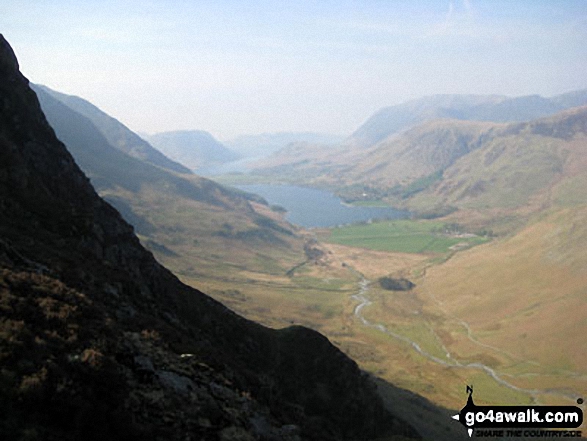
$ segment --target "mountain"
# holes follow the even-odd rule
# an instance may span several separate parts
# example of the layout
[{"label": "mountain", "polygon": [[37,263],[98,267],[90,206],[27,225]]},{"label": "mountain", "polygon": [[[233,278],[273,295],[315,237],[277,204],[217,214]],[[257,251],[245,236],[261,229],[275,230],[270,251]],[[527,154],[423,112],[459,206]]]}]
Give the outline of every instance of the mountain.
[{"label": "mountain", "polygon": [[356,130],[344,143],[361,147],[369,147],[402,130],[428,120],[443,118],[477,121],[508,122],[525,121],[553,114],[568,108],[587,104],[587,91],[579,91],[549,98],[544,98],[537,95],[509,98],[504,96],[462,95],[439,95],[428,97],[381,109]]},{"label": "mountain", "polygon": [[[428,269],[419,287],[432,293],[448,314],[458,317],[465,317],[471,332],[479,336],[486,347],[500,348],[503,354],[516,354],[517,359],[539,366],[548,366],[548,372],[580,372],[571,374],[575,378],[584,378],[587,354],[582,348],[584,344],[580,336],[587,332],[585,289],[587,285],[587,225],[584,220],[587,210],[587,105],[528,122],[506,125],[491,139],[447,168],[440,180],[407,200],[413,206],[451,205],[460,209],[451,216],[453,221],[485,227],[491,221],[491,227],[507,231],[499,240],[457,254],[444,264]],[[578,381],[573,387],[560,380],[549,383],[552,388],[561,391],[573,390],[579,394],[586,386]]]},{"label": "mountain", "polygon": [[150,143],[165,155],[193,170],[210,167],[237,160],[240,156],[225,146],[214,138],[209,132],[192,130],[190,131],[172,131],[159,133],[147,136]]},{"label": "mountain", "polygon": [[[318,149],[312,144],[295,144],[289,146],[263,162],[259,163],[255,173],[273,176],[302,178],[314,185],[322,185],[332,187],[341,192],[345,188],[351,186],[377,189],[385,192],[397,186],[405,186],[417,180],[437,173],[450,165],[458,158],[477,148],[487,139],[492,137],[496,124],[442,119],[422,123],[395,135],[389,137],[373,146],[360,149],[345,145],[332,149]],[[353,198],[347,193],[347,198]]]},{"label": "mountain", "polygon": [[43,92],[50,95],[74,111],[90,120],[99,130],[110,145],[132,157],[139,159],[156,166],[180,173],[192,173],[189,169],[182,165],[169,159],[136,134],[114,118],[108,115],[91,103],[79,97],[68,95],[52,90],[46,86],[38,85],[30,85],[37,92]]},{"label": "mountain", "polygon": [[331,145],[338,144],[343,140],[343,137],[329,134],[309,132],[279,132],[275,133],[265,133],[257,135],[244,135],[226,142],[230,147],[244,156],[251,157],[264,157],[292,143],[305,143]]},{"label": "mountain", "polygon": [[[370,118],[347,139],[338,145],[328,146],[306,143],[291,144],[250,166],[251,174],[266,181],[288,183],[294,182],[334,189],[347,200],[355,200],[364,194],[371,199],[380,199],[400,191],[403,198],[414,190],[419,190],[437,180],[439,173],[461,155],[479,147],[485,133],[490,139],[502,123],[526,121],[555,114],[576,105],[587,105],[587,91],[577,91],[549,98],[530,96],[511,98],[501,96],[465,95],[439,95],[427,97],[382,109]],[[397,185],[404,187],[390,192]],[[412,189],[405,187],[413,183]]]},{"label": "mountain", "polygon": [[353,362],[318,333],[299,326],[274,331],[242,318],[202,293],[183,284],[143,249],[132,229],[113,207],[100,198],[46,121],[36,97],[19,71],[16,58],[7,42],[0,35],[0,165],[0,296],[2,309],[0,359],[2,365],[0,391],[2,414],[0,428],[2,439],[167,439],[227,440],[232,439],[367,439],[393,433],[417,437],[415,431],[385,410],[372,385]]},{"label": "mountain", "polygon": [[437,95],[431,97],[427,97],[397,105],[383,108],[374,114],[351,135],[344,143],[360,147],[369,147],[402,130],[428,120],[443,118],[454,118],[457,111],[486,103],[500,103],[505,97],[495,96],[455,95]]},{"label": "mountain", "polygon": [[[445,214],[456,209],[487,210],[518,210],[523,207],[536,211],[548,198],[551,187],[577,178],[577,164],[584,164],[583,125],[586,119],[584,106],[562,111],[551,116],[520,123],[500,123],[446,119],[426,121],[390,136],[369,147],[357,148],[348,144],[332,149],[317,149],[311,145],[294,145],[283,150],[259,164],[254,173],[276,181],[302,182],[306,184],[331,188],[348,201],[381,199],[424,215]],[[584,94],[578,93],[563,99],[569,102],[581,101]],[[569,190],[576,193],[574,185],[568,184]],[[568,197],[579,198],[578,193]]]},{"label": "mountain", "polygon": [[276,262],[273,267],[284,271],[304,260],[304,241],[295,235],[291,226],[274,215],[264,201],[257,197],[224,187],[193,174],[177,174],[128,155],[111,146],[103,134],[89,119],[63,104],[46,91],[39,89],[37,94],[43,110],[49,122],[101,196],[117,208],[128,222],[135,227],[144,244],[177,273],[189,278],[211,277],[215,273],[221,273],[229,268],[245,266],[251,270],[264,270],[266,261]]},{"label": "mountain", "polygon": [[410,203],[414,206],[428,205],[433,200],[435,204],[456,206],[460,208],[479,209],[496,208],[507,209],[529,206],[541,209],[552,202],[554,190],[565,188],[565,193],[558,196],[580,201],[582,192],[577,181],[587,176],[584,172],[587,161],[587,107],[578,107],[547,117],[524,123],[511,124],[494,131],[492,137],[486,137],[475,150],[460,158],[444,170],[442,178],[415,196]]}]

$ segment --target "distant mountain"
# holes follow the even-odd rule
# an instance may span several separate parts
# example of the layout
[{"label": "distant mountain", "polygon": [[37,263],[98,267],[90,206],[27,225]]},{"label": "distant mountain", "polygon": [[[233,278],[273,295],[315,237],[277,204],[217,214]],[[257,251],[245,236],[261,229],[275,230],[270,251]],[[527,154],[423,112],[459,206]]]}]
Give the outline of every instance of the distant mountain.
[{"label": "distant mountain", "polygon": [[437,95],[407,102],[399,105],[383,108],[371,117],[348,138],[344,143],[360,147],[369,147],[398,132],[425,121],[440,118],[500,122],[510,122],[525,121],[553,114],[568,108],[587,104],[587,91],[579,91],[549,98],[544,98],[537,95],[509,98],[504,96],[462,95]]},{"label": "distant mountain", "polygon": [[64,104],[71,109],[84,116],[90,120],[102,134],[109,144],[130,156],[160,167],[165,168],[180,173],[191,173],[190,169],[171,160],[117,120],[104,112],[89,102],[79,97],[68,95],[52,90],[45,86],[32,84],[32,89],[36,91],[43,91]]},{"label": "distant mountain", "polygon": [[340,136],[328,134],[309,132],[280,132],[276,133],[267,133],[256,135],[244,135],[226,142],[232,149],[247,157],[264,157],[292,143],[306,143],[332,145],[340,143],[344,138]]},{"label": "distant mountain", "polygon": [[195,130],[187,131],[173,131],[158,133],[153,135],[149,135],[147,139],[151,144],[164,154],[174,160],[193,170],[219,165],[239,159],[239,155],[225,146],[217,140],[208,132]]},{"label": "distant mountain", "polygon": [[[270,439],[313,440],[380,439],[394,434],[419,438],[413,429],[386,411],[372,384],[353,362],[319,333],[296,325],[276,331],[244,319],[202,293],[183,284],[142,247],[129,224],[97,194],[47,122],[36,97],[19,71],[16,58],[7,42],[0,35],[0,204],[0,303],[3,317],[0,322],[1,402],[0,431],[1,439],[174,440]],[[103,143],[96,133],[78,138],[79,142]]]},{"label": "distant mountain", "polygon": [[579,90],[556,96],[551,99],[554,103],[563,108],[569,108],[582,106],[587,104],[587,90]]},{"label": "distant mountain", "polygon": [[110,145],[99,129],[87,118],[67,106],[43,89],[37,89],[37,96],[49,122],[82,169],[87,173],[99,194],[118,209],[129,223],[133,224],[147,246],[161,259],[175,270],[189,276],[202,273],[205,268],[247,264],[249,268],[255,269],[255,262],[262,262],[259,256],[273,261],[276,253],[283,255],[283,265],[293,265],[304,258],[303,240],[295,235],[290,225],[279,219],[273,219],[271,212],[261,198],[224,187],[210,180],[191,174],[177,174],[128,155]]},{"label": "distant mountain", "polygon": [[162,188],[172,189],[180,196],[219,205],[220,201],[214,194],[215,190],[220,192],[220,187],[210,181],[195,177],[189,180],[156,166],[151,163],[129,155],[111,145],[107,139],[91,120],[62,102],[44,88],[36,88],[38,99],[49,122],[62,142],[64,142],[76,161],[91,179],[94,186],[99,190],[112,190],[119,188],[136,193],[146,186],[158,186]]},{"label": "distant mountain", "polygon": [[[548,204],[549,193],[556,184],[561,191],[559,197],[571,200],[582,200],[578,189],[582,187],[581,163],[587,168],[585,145],[585,126],[587,119],[586,106],[566,110],[551,116],[520,123],[500,123],[446,119],[427,121],[403,130],[371,146],[359,148],[346,144],[333,149],[319,149],[311,145],[292,145],[264,161],[253,173],[278,182],[302,182],[307,185],[329,187],[349,202],[367,199],[382,199],[399,206],[423,213],[445,213],[456,208],[482,210],[515,210],[525,207],[535,210],[540,209],[542,203]],[[564,98],[569,102],[581,101],[581,96]]]}]

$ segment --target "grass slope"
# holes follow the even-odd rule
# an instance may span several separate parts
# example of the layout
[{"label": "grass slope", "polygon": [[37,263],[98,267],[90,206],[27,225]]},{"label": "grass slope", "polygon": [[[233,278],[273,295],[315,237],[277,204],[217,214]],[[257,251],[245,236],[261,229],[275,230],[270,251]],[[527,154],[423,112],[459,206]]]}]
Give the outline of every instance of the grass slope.
[{"label": "grass slope", "polygon": [[134,227],[146,246],[163,262],[179,274],[186,276],[224,274],[231,268],[248,268],[253,270],[284,273],[292,266],[304,259],[303,240],[296,237],[292,229],[264,205],[238,191],[225,188],[209,180],[190,174],[177,174],[128,155],[110,145],[104,135],[90,120],[43,91],[39,89],[38,94],[44,112],[59,138],[64,142],[76,161],[87,174],[100,195],[117,208]]},{"label": "grass slope", "polygon": [[[585,301],[585,287],[587,283],[587,253],[584,246],[587,241],[587,227],[584,221],[587,211],[586,206],[553,211],[537,217],[524,229],[512,237],[458,254],[444,264],[429,269],[419,286],[420,292],[441,305],[446,314],[466,320],[474,333],[482,343],[500,348],[518,360],[537,363],[539,372],[553,374],[571,371],[584,376],[587,372],[587,353],[584,349],[584,337],[587,333],[587,305]],[[454,349],[462,353],[466,348],[463,339],[453,334]]]}]

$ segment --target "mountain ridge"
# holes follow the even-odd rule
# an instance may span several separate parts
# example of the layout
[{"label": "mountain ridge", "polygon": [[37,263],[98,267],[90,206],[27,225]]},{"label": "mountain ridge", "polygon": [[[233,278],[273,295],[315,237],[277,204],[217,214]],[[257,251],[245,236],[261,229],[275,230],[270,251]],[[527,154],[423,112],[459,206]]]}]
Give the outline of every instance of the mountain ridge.
[{"label": "mountain ridge", "polygon": [[[586,120],[585,105],[560,111],[555,114],[524,122],[501,123],[452,119],[438,119],[422,122],[392,135],[369,147],[343,145],[330,150],[318,149],[311,145],[291,147],[259,164],[254,172],[266,179],[284,180],[295,179],[308,185],[328,187],[349,202],[365,200],[383,200],[392,205],[411,210],[418,215],[439,217],[459,209],[481,210],[488,214],[493,210],[539,210],[548,198],[544,192],[560,180],[566,181],[572,177],[569,154],[577,164],[584,162],[581,156],[582,144],[576,137],[584,136]],[[580,100],[585,95],[578,91]]]},{"label": "mountain ridge", "polygon": [[19,437],[74,439],[186,439],[186,433],[198,439],[253,439],[257,437],[291,439],[371,438],[389,431],[418,437],[410,427],[385,412],[372,387],[355,364],[318,333],[298,326],[275,331],[244,319],[198,291],[184,285],[141,246],[132,229],[112,207],[100,198],[45,120],[36,97],[19,71],[16,57],[7,42],[0,35],[0,97],[0,153],[4,170],[0,173],[1,291],[3,312],[2,369],[1,403],[9,403],[1,430],[8,439]]},{"label": "mountain ridge", "polygon": [[424,121],[439,118],[448,118],[466,120],[501,122],[514,122],[530,120],[553,114],[569,107],[574,107],[587,104],[587,91],[580,90],[548,98],[544,98],[538,95],[532,95],[517,97],[510,97],[494,95],[435,95],[380,109],[363,124],[347,139],[344,143],[364,147],[368,147],[399,131]]},{"label": "mountain ridge", "polygon": [[220,165],[221,164],[239,159],[239,155],[214,138],[209,132],[198,130],[177,130],[175,131],[169,131],[148,135],[147,138],[152,145],[164,154],[182,164],[192,170]]},{"label": "mountain ridge", "polygon": [[79,165],[90,178],[98,193],[121,212],[126,220],[134,226],[144,244],[156,254],[158,258],[177,273],[189,275],[218,267],[241,266],[248,262],[248,268],[257,268],[262,263],[253,264],[260,259],[275,261],[277,253],[282,254],[285,266],[290,267],[304,259],[303,240],[295,235],[294,228],[281,219],[275,217],[263,199],[218,184],[208,179],[192,174],[177,174],[128,155],[111,146],[97,127],[89,120],[42,90],[38,90],[37,94],[47,118]]},{"label": "mountain ridge", "polygon": [[73,110],[89,119],[100,131],[107,140],[109,144],[132,157],[140,159],[153,165],[179,173],[188,174],[192,172],[189,169],[176,162],[171,160],[129,129],[123,124],[88,101],[77,96],[64,94],[51,89],[46,86],[32,84],[31,87],[36,91],[43,91],[64,104]]}]

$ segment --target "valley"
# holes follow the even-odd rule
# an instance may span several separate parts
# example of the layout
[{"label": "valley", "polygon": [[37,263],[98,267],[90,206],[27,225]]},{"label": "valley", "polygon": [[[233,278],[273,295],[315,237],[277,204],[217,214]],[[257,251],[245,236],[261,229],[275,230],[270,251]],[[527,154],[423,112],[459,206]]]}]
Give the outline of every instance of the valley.
[{"label": "valley", "polygon": [[[218,182],[158,165],[154,168],[139,157],[123,159],[135,171],[133,176],[109,163],[108,157],[121,155],[97,134],[81,139],[51,111],[56,105],[40,89],[41,102],[50,121],[90,177],[102,197],[113,204],[134,227],[142,243],[184,283],[205,292],[242,316],[275,329],[301,325],[321,332],[369,374],[450,410],[462,407],[464,384],[475,384],[479,402],[490,404],[572,404],[587,393],[587,357],[581,340],[587,329],[583,287],[587,286],[587,256],[582,246],[587,239],[584,194],[578,189],[585,178],[585,110],[580,108],[528,123],[448,122],[441,120],[423,123],[371,150],[404,151],[402,163],[385,162],[383,152],[377,161],[387,166],[380,181],[376,172],[365,172],[361,151],[344,145],[332,148],[339,167],[312,170],[315,150],[308,144],[293,144],[273,154],[287,162],[290,152],[303,159],[303,151],[313,152],[303,162],[301,173],[291,164],[273,169],[257,168],[245,174],[213,176]],[[452,430],[440,410],[431,416],[442,430]],[[320,220],[319,215],[336,213],[340,206],[343,216]],[[347,156],[357,165],[356,175],[343,162]],[[94,146],[94,157],[87,156],[88,145]],[[327,191],[342,195],[343,203]],[[419,412],[422,404],[418,402],[412,411]],[[356,177],[369,175],[371,182]],[[158,182],[146,177],[156,175]]]},{"label": "valley", "polygon": [[28,2],[5,0],[0,12],[0,441],[449,441],[475,439],[523,441],[587,437],[587,28],[587,2],[494,2],[483,0],[380,2],[151,2]]},{"label": "valley", "polygon": [[[480,324],[480,317],[471,317],[449,308],[431,288],[437,281],[428,281],[454,259],[468,259],[467,253],[482,253],[489,243],[464,251],[450,251],[451,256],[376,251],[334,244],[323,244],[326,257],[308,267],[303,266],[290,276],[271,279],[249,274],[240,280],[183,280],[195,284],[205,282],[207,291],[241,314],[274,327],[295,323],[311,327],[322,332],[370,372],[395,384],[413,391],[449,408],[457,408],[462,400],[461,385],[472,383],[482,392],[484,402],[496,404],[506,402],[511,404],[548,403],[571,404],[587,389],[587,378],[581,353],[574,365],[557,366],[559,346],[555,345],[537,346],[531,341],[523,348],[511,334],[520,330],[499,327],[488,333]],[[390,274],[407,276],[417,285],[413,290],[406,292],[383,290],[376,280]],[[568,322],[568,317],[548,317],[554,329]],[[568,338],[574,331],[560,330],[556,339]],[[450,290],[452,297],[464,296],[465,287],[462,291]],[[570,341],[567,346],[577,349],[581,344]],[[577,315],[582,316],[581,305],[577,304]],[[479,315],[491,317],[484,309]],[[442,285],[438,294],[446,294]],[[579,330],[575,338],[581,339]],[[544,319],[538,325],[544,326]]]}]

